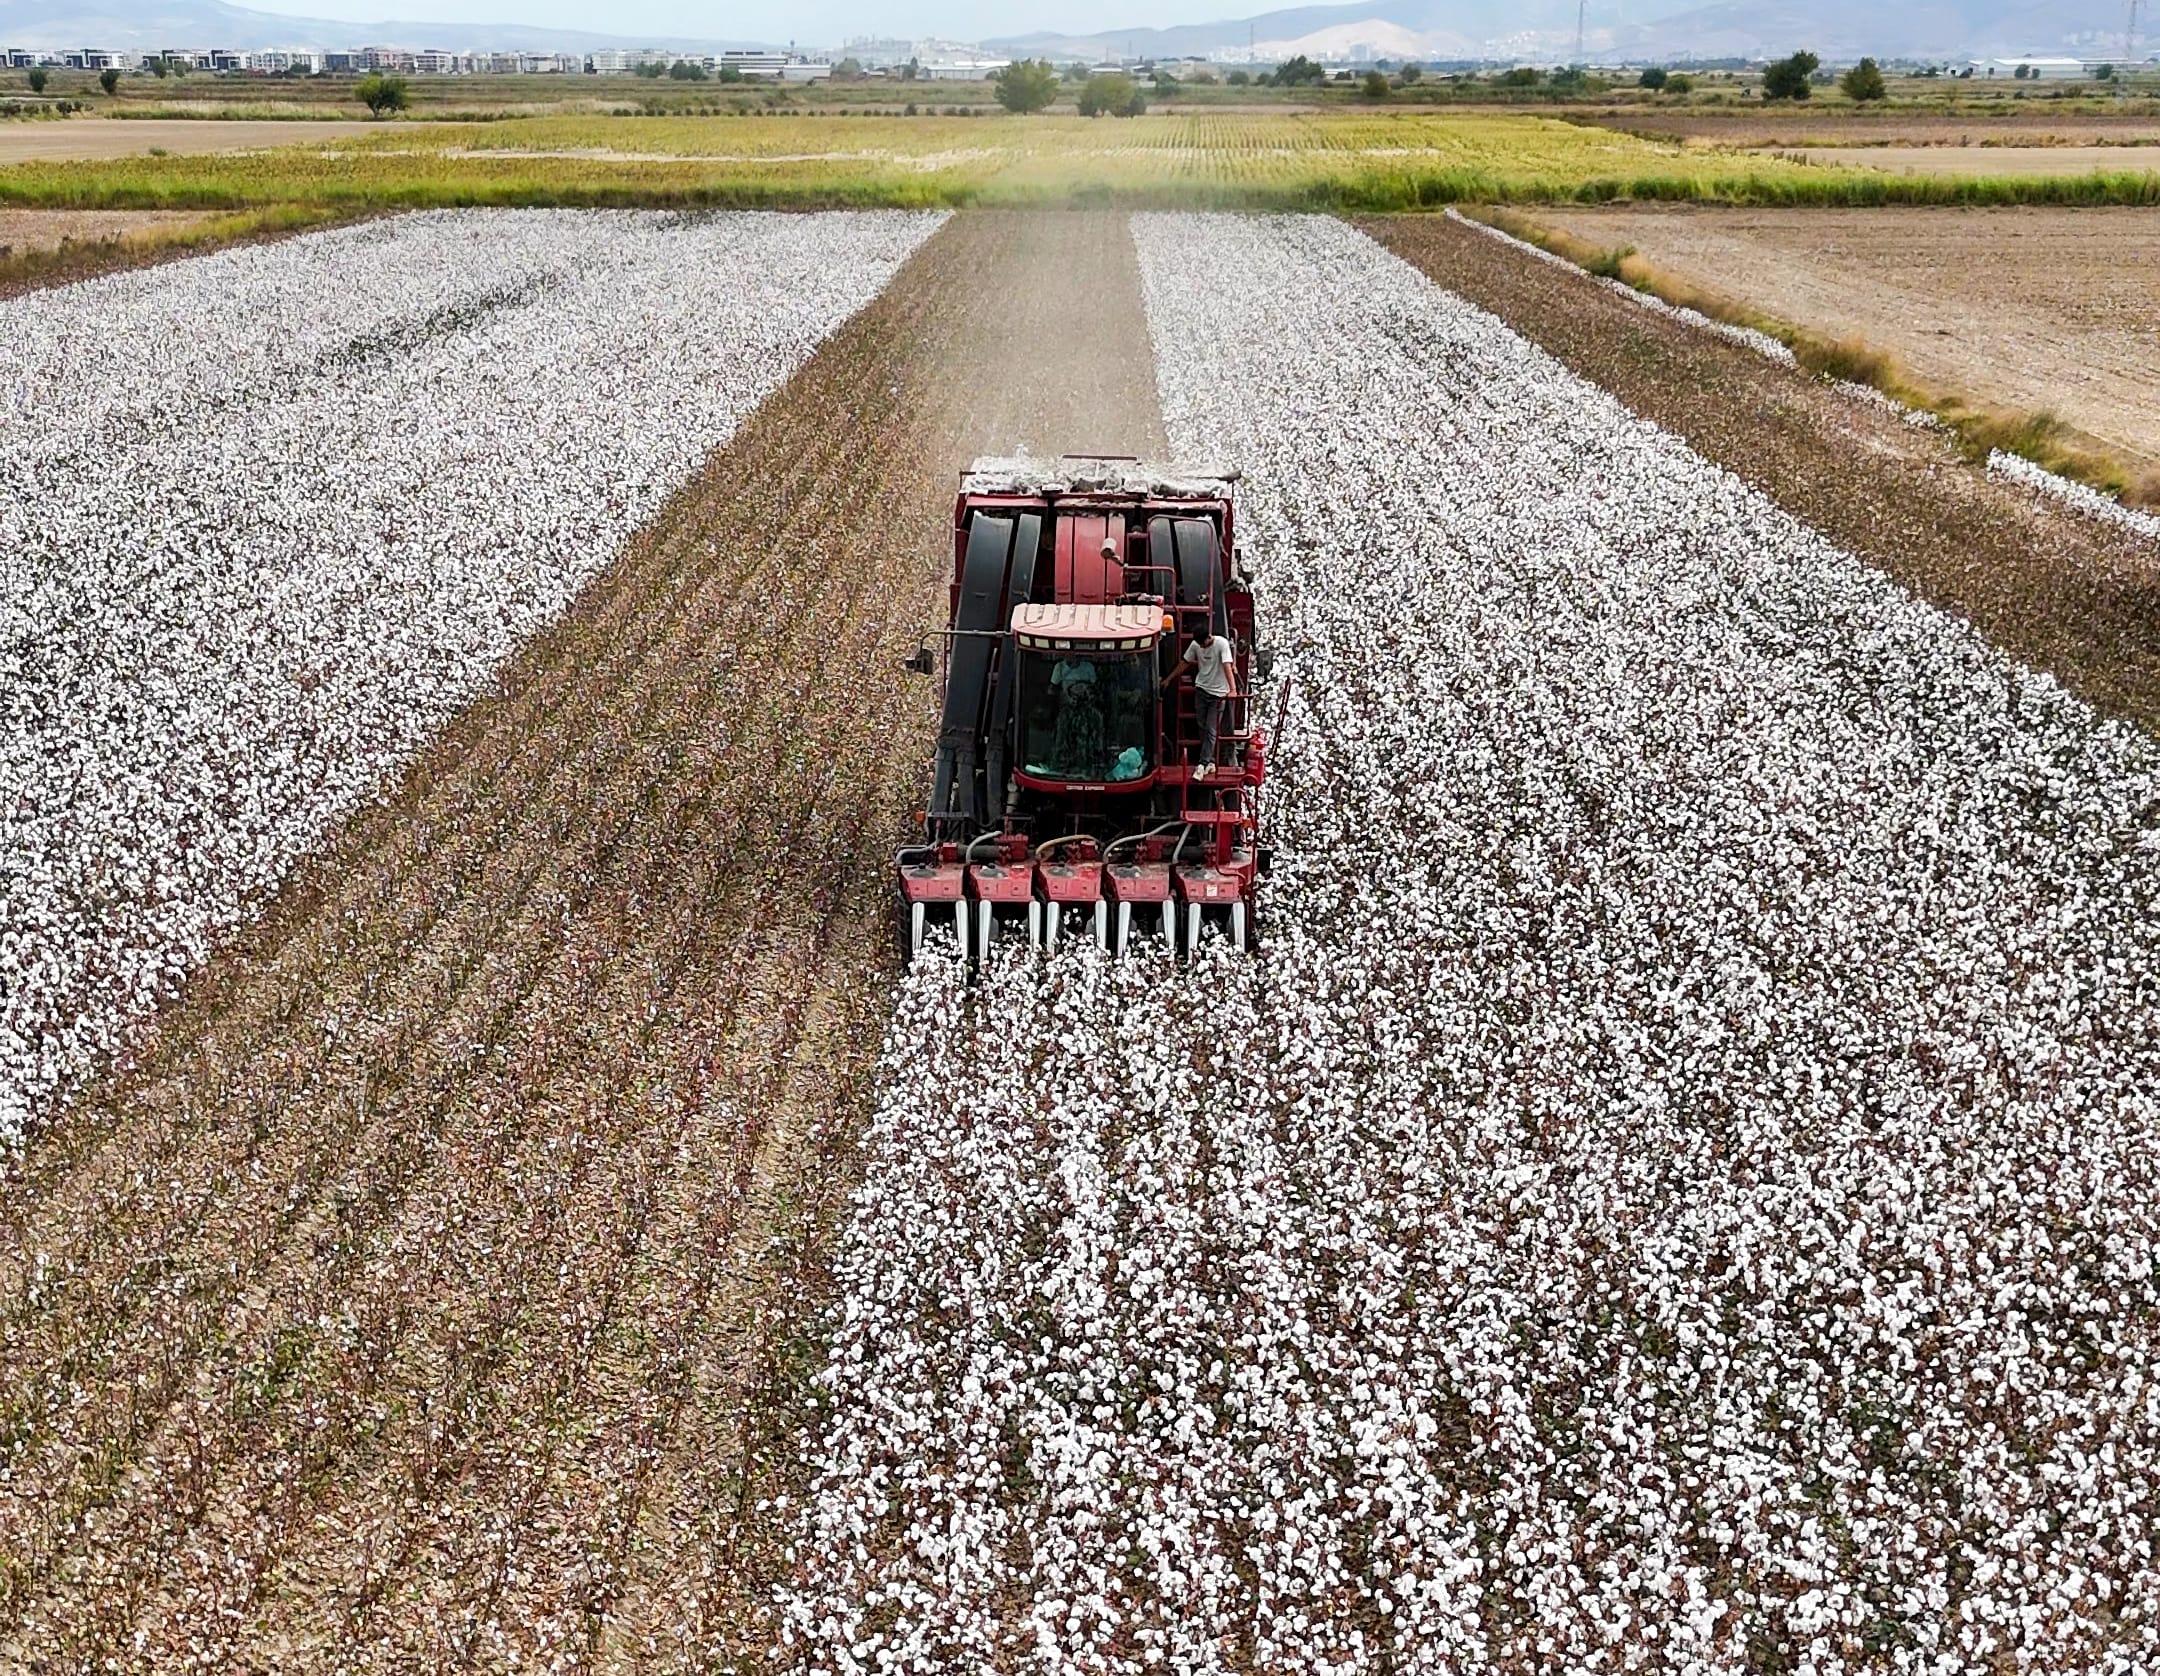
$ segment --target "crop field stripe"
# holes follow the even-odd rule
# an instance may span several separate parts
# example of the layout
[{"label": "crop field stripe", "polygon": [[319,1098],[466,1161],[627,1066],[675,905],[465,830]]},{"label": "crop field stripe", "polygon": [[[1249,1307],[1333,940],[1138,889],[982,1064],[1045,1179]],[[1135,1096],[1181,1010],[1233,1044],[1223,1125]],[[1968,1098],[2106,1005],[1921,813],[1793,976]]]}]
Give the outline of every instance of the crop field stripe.
[{"label": "crop field stripe", "polygon": [[2013,484],[1993,484],[1958,459],[1950,444],[1857,404],[1798,372],[1781,371],[1749,352],[1650,313],[1593,283],[1436,217],[1386,217],[1359,225],[1441,285],[1488,310],[1568,366],[1794,515],[1944,610],[1967,619],[2014,658],[2051,674],[2098,708],[2160,734],[2160,622],[2150,544],[2039,502]]},{"label": "crop field stripe", "polygon": [[[926,752],[920,696],[896,671],[937,608],[951,473],[975,449],[1161,446],[1129,239],[1106,217],[984,217],[949,227],[742,432],[417,764],[388,805],[360,814],[166,1016],[134,1069],[61,1116],[0,1190],[10,1298],[1,1404],[21,1447],[1,1509],[10,1556],[0,1648],[185,1649],[228,1664],[274,1644],[338,1670],[581,1647],[605,1663],[701,1655],[728,1638],[758,1543],[742,1519],[748,1482],[783,1472],[747,1393],[794,1377],[784,1344],[810,1276],[799,1265],[834,1192],[878,1031],[889,853]],[[1046,343],[1081,358],[1071,380],[1040,379]],[[95,1537],[72,1519],[97,1504]]]},{"label": "crop field stripe", "polygon": [[1137,218],[1167,431],[1181,454],[1235,462],[1266,625],[1296,694],[1269,766],[1279,852],[1262,961],[1207,954],[1190,976],[1073,949],[1042,965],[1015,952],[978,984],[928,962],[902,986],[838,1283],[819,1478],[785,1605],[792,1653],[814,1671],[1371,1672],[1898,1667],[2129,1670],[2149,1654],[2160,1581],[2145,1552],[2160,1465],[2150,1374],[2160,1345],[2154,1135],[2160,1115],[2160,748],[2023,667],[1339,221]]}]

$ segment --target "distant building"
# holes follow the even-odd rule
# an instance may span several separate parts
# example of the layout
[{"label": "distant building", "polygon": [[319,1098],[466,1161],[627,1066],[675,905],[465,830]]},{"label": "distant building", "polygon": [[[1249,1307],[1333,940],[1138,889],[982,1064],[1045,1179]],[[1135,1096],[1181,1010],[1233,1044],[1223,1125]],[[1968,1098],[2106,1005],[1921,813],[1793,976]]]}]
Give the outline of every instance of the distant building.
[{"label": "distant building", "polygon": [[1011,61],[1006,58],[974,57],[919,59],[917,74],[919,79],[935,81],[982,81],[1008,67]]},{"label": "distant building", "polygon": [[[2084,79],[2089,73],[2086,61],[2076,58],[2038,54],[2026,57],[2006,57],[1975,60],[1970,67],[1976,78],[2002,78],[2036,80]],[[2026,72],[2021,78],[2018,73],[2021,68]]]}]

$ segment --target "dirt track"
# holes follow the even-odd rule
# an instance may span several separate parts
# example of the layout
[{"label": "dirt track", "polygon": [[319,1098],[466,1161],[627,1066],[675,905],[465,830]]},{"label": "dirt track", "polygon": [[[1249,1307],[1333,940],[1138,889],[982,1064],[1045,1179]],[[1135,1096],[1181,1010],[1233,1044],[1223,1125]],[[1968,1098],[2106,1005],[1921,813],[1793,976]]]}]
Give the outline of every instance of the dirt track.
[{"label": "dirt track", "polygon": [[2026,491],[1988,482],[1945,443],[1735,345],[1652,313],[1580,276],[1544,263],[1467,228],[1431,216],[1367,221],[1366,228],[1430,276],[1481,306],[1851,551],[1877,565],[1925,599],[1965,617],[2016,658],[2050,672],[2101,709],[2160,731],[2160,575],[2146,547],[2079,516],[2056,512]]},{"label": "dirt track", "polygon": [[929,700],[897,667],[938,613],[952,471],[976,450],[1160,450],[1161,435],[1131,247],[1121,217],[958,218],[769,405],[378,809],[356,820],[164,1019],[139,1064],[42,1136],[0,1193],[0,1668],[168,1667],[387,1670],[521,1662],[677,1668],[726,1650],[769,1555],[753,1508],[772,1480],[762,1429],[800,1400],[803,1320],[883,1010],[888,850],[922,778]]}]

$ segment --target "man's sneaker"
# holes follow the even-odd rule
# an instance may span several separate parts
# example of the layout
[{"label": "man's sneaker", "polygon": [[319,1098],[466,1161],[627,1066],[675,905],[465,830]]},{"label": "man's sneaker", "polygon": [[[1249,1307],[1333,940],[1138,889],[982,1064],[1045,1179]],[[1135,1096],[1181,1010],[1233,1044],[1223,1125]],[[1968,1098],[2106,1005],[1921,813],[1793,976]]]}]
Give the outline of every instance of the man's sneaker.
[{"label": "man's sneaker", "polygon": [[1212,772],[1212,765],[1203,762],[1194,769],[1194,777],[1200,779],[1206,779],[1210,777]]}]

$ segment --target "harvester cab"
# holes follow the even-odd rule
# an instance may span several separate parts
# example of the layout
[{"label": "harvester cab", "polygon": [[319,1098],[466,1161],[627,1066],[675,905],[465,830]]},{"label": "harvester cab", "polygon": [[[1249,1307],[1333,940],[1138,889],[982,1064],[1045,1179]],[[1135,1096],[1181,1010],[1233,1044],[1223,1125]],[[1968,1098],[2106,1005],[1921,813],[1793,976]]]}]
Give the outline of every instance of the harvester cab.
[{"label": "harvester cab", "polygon": [[[954,515],[952,580],[942,659],[917,654],[909,668],[943,672],[939,734],[923,835],[897,856],[897,908],[902,955],[912,961],[944,925],[973,964],[1004,936],[1053,950],[1065,936],[1086,936],[1121,956],[1139,936],[1185,956],[1214,928],[1239,950],[1256,946],[1258,885],[1265,868],[1255,794],[1264,776],[1265,737],[1251,725],[1250,696],[1256,661],[1252,596],[1234,552],[1233,476],[1171,472],[1132,460],[1091,457],[1044,463],[979,461],[963,475]],[[1232,694],[1212,706],[1183,666],[1186,647],[1219,633],[1232,644]]]}]

